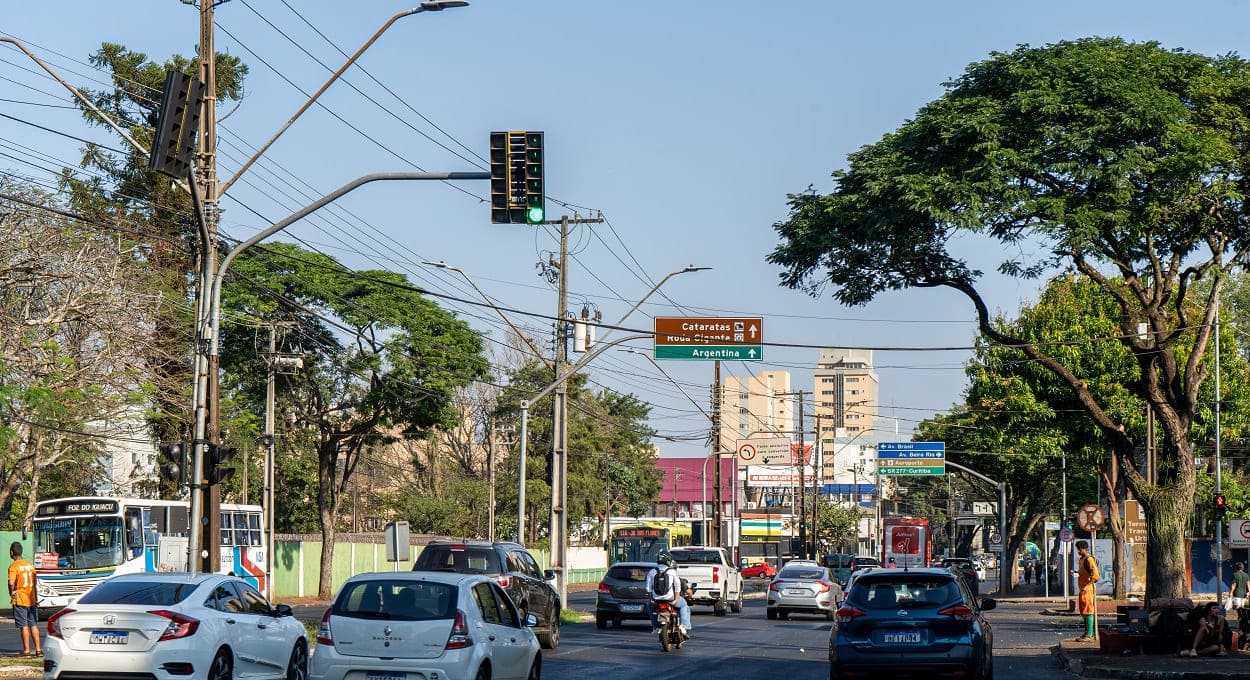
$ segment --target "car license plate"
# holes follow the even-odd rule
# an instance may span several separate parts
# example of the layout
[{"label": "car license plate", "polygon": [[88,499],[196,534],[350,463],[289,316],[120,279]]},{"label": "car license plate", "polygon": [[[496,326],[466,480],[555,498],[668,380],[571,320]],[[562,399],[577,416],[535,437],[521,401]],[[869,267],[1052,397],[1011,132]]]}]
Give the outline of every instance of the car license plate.
[{"label": "car license plate", "polygon": [[793,595],[798,596],[809,595],[810,591],[807,589],[794,588],[790,588],[785,590],[786,595]]},{"label": "car license plate", "polygon": [[89,644],[120,645],[128,644],[128,632],[122,631],[103,631],[97,630],[90,633]]},{"label": "car license plate", "polygon": [[643,604],[622,604],[620,609],[624,612],[629,613],[640,613],[643,609]]},{"label": "car license plate", "polygon": [[887,630],[882,632],[882,643],[887,644],[910,645],[922,644],[922,632],[918,630]]},{"label": "car license plate", "polygon": [[381,672],[371,671],[366,673],[367,680],[406,680],[406,673],[400,672]]}]

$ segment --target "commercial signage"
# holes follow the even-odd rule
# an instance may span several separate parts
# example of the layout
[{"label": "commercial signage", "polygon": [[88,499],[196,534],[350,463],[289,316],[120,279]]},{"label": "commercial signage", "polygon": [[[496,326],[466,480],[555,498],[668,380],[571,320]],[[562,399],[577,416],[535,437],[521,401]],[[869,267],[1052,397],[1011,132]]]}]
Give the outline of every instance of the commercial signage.
[{"label": "commercial signage", "polygon": [[1132,544],[1145,544],[1147,541],[1147,529],[1145,519],[1141,511],[1140,504],[1137,500],[1127,500],[1125,503],[1125,534],[1126,542]]},{"label": "commercial signage", "polygon": [[750,361],[762,361],[762,318],[737,317],[733,318],[711,317],[654,317],[654,359]]},{"label": "commercial signage", "polygon": [[799,470],[792,466],[757,466],[749,468],[746,473],[746,486],[751,487],[798,487],[802,481],[809,485],[813,482],[814,469],[805,467],[801,478]]},{"label": "commercial signage", "polygon": [[739,466],[772,465],[778,465],[793,464],[792,449],[792,441],[787,437],[772,437],[770,438],[742,439],[737,440],[737,457]]},{"label": "commercial signage", "polygon": [[877,471],[879,475],[909,476],[930,475],[945,475],[945,442],[880,442],[877,446]]}]

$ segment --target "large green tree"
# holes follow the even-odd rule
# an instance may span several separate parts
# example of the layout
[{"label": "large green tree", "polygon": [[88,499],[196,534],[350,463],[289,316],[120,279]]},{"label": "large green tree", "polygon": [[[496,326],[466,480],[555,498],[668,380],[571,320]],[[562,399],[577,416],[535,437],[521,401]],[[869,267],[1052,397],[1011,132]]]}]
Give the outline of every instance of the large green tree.
[{"label": "large green tree", "polygon": [[[831,283],[833,298],[845,304],[865,304],[884,291],[912,288],[946,288],[966,297],[975,310],[980,332],[992,343],[1013,346],[1061,379],[1101,432],[1148,516],[1148,597],[1181,596],[1185,587],[1184,525],[1194,501],[1195,471],[1190,433],[1200,408],[1200,389],[1214,368],[1207,352],[1226,275],[1243,264],[1250,244],[1245,197],[1250,189],[1250,64],[1237,56],[1212,57],[1114,38],[1093,38],[998,53],[970,66],[946,91],[893,133],[849,156],[849,169],[835,173],[832,193],[791,195],[789,217],[774,226],[783,241],[768,258],[783,267],[782,284],[816,293]],[[1133,433],[1054,347],[1032,344],[996,326],[983,295],[983,274],[949,244],[983,237],[1005,256],[996,267],[1005,276],[1031,278],[1070,269],[1098,284],[1120,309],[1118,342],[1134,356],[1136,371],[1126,390],[1153,406],[1161,434],[1157,484],[1149,484],[1135,463]],[[1194,306],[1188,290],[1202,276],[1212,280],[1208,294]],[[1182,364],[1173,348],[1183,342],[1194,348]]]},{"label": "large green tree", "polygon": [[430,436],[436,429],[456,427],[462,414],[455,406],[455,390],[487,374],[481,338],[464,323],[420,294],[398,274],[384,271],[351,272],[324,254],[309,252],[291,244],[273,243],[250,251],[233,264],[234,277],[223,295],[223,343],[232,350],[222,355],[232,388],[250,396],[251,404],[263,403],[262,360],[254,349],[254,326],[257,320],[296,322],[303,331],[304,366],[288,380],[291,427],[314,432],[317,467],[316,505],[323,542],[319,596],[328,600],[331,594],[333,548],[340,505],[361,460],[401,440]]}]

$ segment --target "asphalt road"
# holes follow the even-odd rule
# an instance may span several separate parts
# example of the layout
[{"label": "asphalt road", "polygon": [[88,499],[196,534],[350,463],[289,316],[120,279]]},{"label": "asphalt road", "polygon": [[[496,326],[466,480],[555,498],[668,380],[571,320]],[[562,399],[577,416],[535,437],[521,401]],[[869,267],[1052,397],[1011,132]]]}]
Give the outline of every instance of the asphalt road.
[{"label": "asphalt road", "polygon": [[[564,626],[558,650],[544,652],[544,677],[548,680],[584,680],[589,677],[610,677],[614,680],[653,680],[657,677],[720,677],[744,680],[784,678],[788,680],[823,680],[828,678],[828,637],[831,624],[820,617],[794,616],[788,621],[767,621],[763,599],[747,599],[742,613],[715,617],[707,606],[693,609],[694,638],[681,649],[665,654],[646,623],[626,623],[620,628],[597,630],[592,622]],[[1077,636],[1074,618],[1041,616],[1042,604],[1006,602],[986,615],[995,629],[995,674],[1000,678],[1024,678],[1046,680],[1075,677],[1063,670],[1049,650],[1060,638]],[[570,593],[570,606],[583,611],[593,611],[594,593]]]}]

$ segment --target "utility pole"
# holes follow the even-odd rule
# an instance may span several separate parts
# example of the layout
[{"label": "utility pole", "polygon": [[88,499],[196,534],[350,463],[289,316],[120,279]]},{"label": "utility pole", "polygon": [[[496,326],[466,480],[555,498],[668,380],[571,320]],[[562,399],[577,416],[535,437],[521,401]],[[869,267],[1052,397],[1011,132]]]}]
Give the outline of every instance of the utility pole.
[{"label": "utility pole", "polygon": [[[551,479],[551,493],[552,497],[549,532],[552,562],[551,567],[557,574],[562,592],[567,582],[566,561],[567,531],[567,411],[566,407],[568,391],[567,380],[562,380],[567,369],[567,334],[566,327],[568,282],[567,269],[568,216],[563,216],[560,221],[560,242],[558,296],[555,347],[555,380],[560,382],[553,395]],[[562,595],[561,607],[566,600]]]},{"label": "utility pole", "polygon": [[797,457],[799,469],[799,510],[798,514],[799,522],[799,540],[802,552],[801,556],[805,558],[811,557],[807,552],[806,507],[806,480],[805,469],[806,465],[805,444],[804,415],[803,403],[804,391],[800,390],[796,392],[798,398],[797,415],[798,452]]},{"label": "utility pole", "polygon": [[488,449],[487,466],[488,488],[488,541],[495,542],[495,508],[496,490],[495,467],[495,445],[496,439],[495,418],[491,415],[488,425]]},{"label": "utility pole", "polygon": [[722,526],[723,522],[722,513],[723,504],[722,497],[722,474],[720,454],[722,450],[721,441],[721,420],[722,416],[721,407],[722,396],[721,373],[721,362],[717,359],[714,363],[714,380],[712,394],[712,450],[711,454],[715,462],[714,482],[715,486],[713,498],[714,506],[713,513],[713,522],[709,538],[709,544],[723,548]]},{"label": "utility pole", "polygon": [[821,416],[818,411],[815,415],[815,437],[813,445],[814,468],[813,483],[812,534],[811,540],[812,546],[811,552],[814,558],[820,559],[819,533],[818,529],[820,489],[823,483],[824,473],[824,468],[821,426]]},{"label": "utility pole", "polygon": [[[219,406],[218,361],[211,353],[196,364],[206,374],[196,382],[204,384],[204,424],[193,444],[192,475],[191,531],[189,569],[193,572],[217,573],[220,566],[220,486],[209,484],[210,466],[208,452],[209,444],[220,442]],[[203,223],[207,231],[207,240],[201,254],[203,272],[216,272],[218,208],[219,199],[216,172],[216,87],[213,1],[201,0],[200,6],[199,47],[200,79],[204,86],[204,109],[200,117],[198,167]],[[201,276],[200,287],[208,287],[209,281]],[[205,306],[199,313],[207,315],[209,309]],[[208,338],[198,337],[197,342],[205,343]]]}]

